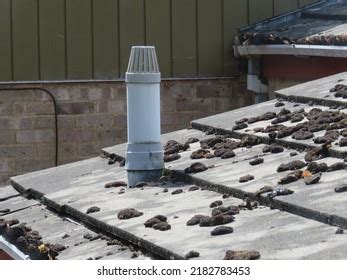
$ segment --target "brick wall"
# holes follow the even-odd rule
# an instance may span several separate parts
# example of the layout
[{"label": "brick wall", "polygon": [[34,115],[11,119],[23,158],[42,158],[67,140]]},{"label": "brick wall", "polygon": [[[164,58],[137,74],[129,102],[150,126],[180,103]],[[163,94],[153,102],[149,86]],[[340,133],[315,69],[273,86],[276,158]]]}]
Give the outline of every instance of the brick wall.
[{"label": "brick wall", "polygon": [[[99,154],[101,148],[121,143],[126,141],[126,91],[124,82],[98,82],[66,83],[56,83],[9,85],[1,84],[0,88],[9,87],[40,87],[49,90],[55,97],[58,107],[58,163],[63,164],[89,158]],[[55,152],[54,108],[51,100],[48,95],[39,90],[25,90],[21,91],[0,91],[0,184],[5,182],[12,176],[46,168],[54,166]],[[161,87],[162,131],[164,133],[188,127],[191,120],[249,105],[253,103],[253,95],[246,91],[246,83],[242,78],[231,79],[163,81]]]}]

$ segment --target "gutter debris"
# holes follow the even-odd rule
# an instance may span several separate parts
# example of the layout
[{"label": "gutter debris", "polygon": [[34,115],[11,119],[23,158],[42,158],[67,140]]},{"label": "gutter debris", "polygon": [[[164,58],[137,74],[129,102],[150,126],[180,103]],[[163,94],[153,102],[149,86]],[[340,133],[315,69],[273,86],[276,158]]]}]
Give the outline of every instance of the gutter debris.
[{"label": "gutter debris", "polygon": [[346,57],[347,37],[346,27],[347,21],[347,7],[346,3],[330,2],[325,1],[314,7],[305,7],[288,14],[281,15],[239,30],[239,34],[235,38],[234,52],[236,56],[241,56],[282,55],[307,56]]},{"label": "gutter debris", "polygon": [[29,256],[30,259],[35,260],[55,260],[59,253],[65,250],[67,248],[63,245],[59,244],[43,243],[41,234],[25,224],[20,224],[19,220],[10,220],[0,219],[0,235],[6,240],[17,247],[20,251]]},{"label": "gutter debris", "polygon": [[300,38],[292,37],[283,37],[275,33],[266,34],[257,32],[246,32],[246,33],[238,37],[237,41],[241,42],[240,46],[247,46],[252,45],[256,46],[263,45],[312,45],[333,46],[347,46],[347,35],[340,35],[312,36]]}]

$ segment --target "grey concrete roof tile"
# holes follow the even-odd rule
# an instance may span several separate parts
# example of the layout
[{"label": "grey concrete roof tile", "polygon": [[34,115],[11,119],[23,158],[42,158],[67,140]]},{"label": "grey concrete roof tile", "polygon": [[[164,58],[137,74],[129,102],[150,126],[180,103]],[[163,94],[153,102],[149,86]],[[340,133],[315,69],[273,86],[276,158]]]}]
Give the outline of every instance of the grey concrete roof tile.
[{"label": "grey concrete roof tile", "polygon": [[31,206],[41,204],[37,201],[32,199],[28,199],[20,196],[18,197],[14,197],[10,199],[3,201],[0,202],[0,217],[3,216],[3,217],[13,212],[20,211],[18,210],[24,209]]},{"label": "grey concrete roof tile", "polygon": [[8,199],[19,194],[12,186],[7,186],[3,187],[0,187],[0,202]]},{"label": "grey concrete roof tile", "polygon": [[[123,192],[119,193],[120,188],[105,188],[105,184],[115,181],[126,181],[126,171],[119,164],[109,165],[106,158],[100,157],[12,178],[12,184],[20,191],[59,211],[61,217],[70,216],[84,225],[76,225],[77,238],[81,237],[79,232],[86,230],[85,224],[113,236],[117,239],[124,239],[161,258],[182,258],[188,251],[193,250],[200,252],[200,259],[222,259],[227,249],[240,249],[259,250],[263,259],[324,259],[347,258],[347,241],[344,235],[335,235],[336,226],[347,227],[347,198],[344,193],[335,193],[334,188],[347,183],[347,169],[322,173],[320,181],[313,185],[306,185],[303,178],[284,186],[294,191],[291,195],[269,198],[265,193],[256,198],[256,192],[263,186],[277,187],[279,179],[287,175],[291,171],[277,172],[277,166],[295,160],[305,161],[305,149],[319,147],[311,140],[295,140],[290,137],[270,139],[267,133],[254,132],[253,129],[260,126],[265,127],[271,124],[271,120],[249,124],[247,128],[234,131],[235,121],[245,117],[256,117],[268,111],[278,113],[284,108],[294,111],[303,108],[307,113],[313,108],[319,108],[324,111],[333,110],[326,106],[323,95],[340,80],[347,77],[345,72],[342,76],[331,77],[330,80],[318,81],[279,92],[278,96],[285,99],[283,106],[275,107],[276,101],[271,101],[194,121],[192,125],[194,129],[177,131],[162,136],[163,145],[172,138],[183,143],[190,137],[195,137],[201,140],[214,137],[203,132],[208,129],[232,137],[224,141],[239,141],[246,136],[255,138],[259,144],[233,149],[235,156],[227,159],[215,158],[194,160],[190,158],[191,154],[201,148],[199,143],[193,143],[187,151],[181,152],[178,160],[166,163],[166,167],[177,178],[175,182],[169,182],[165,184],[152,184],[141,189],[137,188],[133,189],[124,188]],[[241,211],[230,225],[235,230],[231,235],[211,236],[212,228],[186,225],[187,220],[196,214],[211,215],[210,203],[217,200],[222,200],[224,205],[240,205],[247,196],[251,200],[256,200],[262,205],[255,209]],[[80,246],[71,246],[61,254],[61,258],[86,258],[88,254],[93,258],[100,257],[99,252],[108,252],[108,246],[97,240],[90,243],[84,243]],[[329,166],[337,162],[342,162],[346,154],[345,148],[336,146],[337,139],[324,157],[316,162],[325,163]],[[167,216],[171,229],[167,231],[158,231],[144,226],[145,221],[158,214]],[[118,220],[117,215],[123,208],[134,208],[144,213],[142,216],[128,220]],[[198,161],[209,167],[206,171],[194,174],[185,174],[184,169]],[[124,144],[103,149],[105,155],[114,153],[120,157],[124,157],[126,145]],[[263,149],[271,142],[286,146],[280,154],[264,153]],[[23,197],[16,197],[0,202],[0,207],[4,203],[32,206],[30,201]],[[129,254],[115,250],[108,254],[101,256],[106,259],[129,259]],[[56,217],[42,218],[42,214],[36,213],[37,219],[34,223],[42,229],[46,223],[53,223]],[[53,233],[54,226],[45,232],[52,242],[59,238],[62,230]],[[253,175],[254,179],[245,183],[240,183],[238,178],[247,174]],[[249,162],[258,157],[264,158],[264,163],[252,166]],[[298,104],[294,106],[295,102],[308,102],[319,99],[321,105]],[[198,185],[209,190],[187,191],[193,185]],[[101,211],[85,214],[91,206],[99,207]],[[12,214],[23,214],[23,218],[30,216],[26,209]],[[316,96],[313,89],[318,85],[323,91]],[[182,193],[173,195],[171,191],[182,188]],[[323,132],[314,132],[315,136],[322,136]],[[296,125],[289,122],[283,122],[287,126]],[[335,101],[342,106],[344,101]],[[294,156],[289,155],[294,151],[298,153]],[[345,110],[340,110],[340,114],[346,114]],[[323,89],[323,84],[330,84]]]},{"label": "grey concrete roof tile", "polygon": [[[65,245],[66,249],[58,254],[57,259],[64,260],[72,259],[77,260],[85,260],[89,258],[94,258],[101,256],[104,258],[112,255],[113,258],[122,259],[128,259],[131,257],[132,253],[127,246],[116,245],[108,246],[106,240],[99,239],[91,241],[83,237],[88,234],[95,237],[96,233],[86,228],[85,226],[70,219],[65,218],[53,213],[45,207],[40,205],[35,205],[24,210],[12,213],[6,216],[6,220],[18,219],[20,223],[24,223],[32,228],[32,230],[37,231],[42,237],[42,241],[45,243]],[[146,257],[139,251],[139,259]],[[121,251],[120,252],[119,247],[123,247],[126,249]],[[67,237],[63,238],[65,234]]]}]

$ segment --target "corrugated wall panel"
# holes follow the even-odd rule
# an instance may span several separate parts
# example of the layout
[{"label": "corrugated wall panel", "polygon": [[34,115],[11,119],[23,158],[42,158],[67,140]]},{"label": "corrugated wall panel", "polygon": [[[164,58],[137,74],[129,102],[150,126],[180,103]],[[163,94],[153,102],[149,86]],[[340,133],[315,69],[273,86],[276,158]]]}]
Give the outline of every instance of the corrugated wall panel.
[{"label": "corrugated wall panel", "polygon": [[163,77],[231,76],[238,74],[238,65],[232,54],[232,45],[238,28],[273,16],[313,2],[318,0],[11,0],[0,0],[0,68],[0,81],[17,80],[101,79],[123,78],[126,70],[131,45],[156,45],[161,71]]},{"label": "corrugated wall panel", "polygon": [[312,4],[316,2],[319,2],[319,0],[299,0],[299,6],[302,7],[306,5]]},{"label": "corrugated wall panel", "polygon": [[249,0],[249,23],[251,24],[269,18],[273,16],[273,0]]},{"label": "corrugated wall panel", "polygon": [[119,61],[119,43],[118,20],[119,22],[118,13],[118,0],[93,0],[93,33],[94,55],[94,77],[97,79],[114,79],[119,77],[119,72],[120,68]]},{"label": "corrugated wall panel", "polygon": [[145,0],[146,10],[146,35],[147,45],[154,45],[156,48],[160,70],[162,74],[162,77],[170,77],[172,74],[172,58],[172,52],[171,48],[172,44],[171,37],[171,0]]},{"label": "corrugated wall panel", "polygon": [[294,10],[298,8],[298,0],[274,0],[274,14],[277,15]]},{"label": "corrugated wall panel", "polygon": [[65,5],[64,0],[39,0],[39,19],[40,41],[40,76],[42,80],[61,80],[66,78],[66,73],[65,30]]},{"label": "corrugated wall panel", "polygon": [[12,6],[13,28],[13,76],[14,80],[35,80],[40,79],[39,74],[39,61],[38,30],[38,9],[37,0],[12,0],[13,8]]},{"label": "corrugated wall panel", "polygon": [[127,68],[130,51],[132,45],[142,45],[146,43],[145,32],[145,17],[144,0],[119,0],[120,2],[119,10],[120,20],[120,61],[122,77],[124,77],[124,72],[125,74]]},{"label": "corrugated wall panel", "polygon": [[223,53],[223,32],[222,25],[223,21],[222,6],[222,0],[215,0],[213,3],[209,0],[198,0],[198,71],[198,75],[203,77],[210,76],[222,76],[223,69],[222,65]]},{"label": "corrugated wall panel", "polygon": [[197,74],[197,28],[196,24],[197,20],[196,15],[196,0],[172,0],[172,27],[173,65],[173,77],[195,77]]},{"label": "corrugated wall panel", "polygon": [[1,37],[0,44],[0,81],[8,81],[12,79],[12,62],[11,55],[12,57],[11,44],[11,5],[10,0],[0,0],[0,39]]},{"label": "corrugated wall panel", "polygon": [[237,30],[238,28],[246,26],[248,22],[248,6],[247,1],[243,0],[223,0],[223,27],[224,47],[223,52],[223,76],[233,76],[239,74],[238,68],[238,64],[236,60],[233,55],[233,51],[232,47],[234,43],[235,36],[237,35]]},{"label": "corrugated wall panel", "polygon": [[92,4],[91,0],[66,0],[66,13],[67,45],[67,79],[93,79],[93,60],[92,56],[93,52],[92,47]]}]

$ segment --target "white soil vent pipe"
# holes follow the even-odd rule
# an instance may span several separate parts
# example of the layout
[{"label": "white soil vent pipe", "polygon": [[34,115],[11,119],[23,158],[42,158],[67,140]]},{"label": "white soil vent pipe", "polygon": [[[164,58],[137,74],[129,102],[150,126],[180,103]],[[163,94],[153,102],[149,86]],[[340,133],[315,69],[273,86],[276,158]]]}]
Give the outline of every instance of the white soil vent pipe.
[{"label": "white soil vent pipe", "polygon": [[146,182],[158,180],[164,167],[163,155],[163,151],[160,137],[161,133],[160,124],[160,88],[161,76],[159,69],[155,48],[151,46],[133,46],[131,52],[128,67],[126,74],[127,92],[127,114],[128,140],[126,162],[126,167],[128,178],[128,186],[132,187],[141,182]]}]

